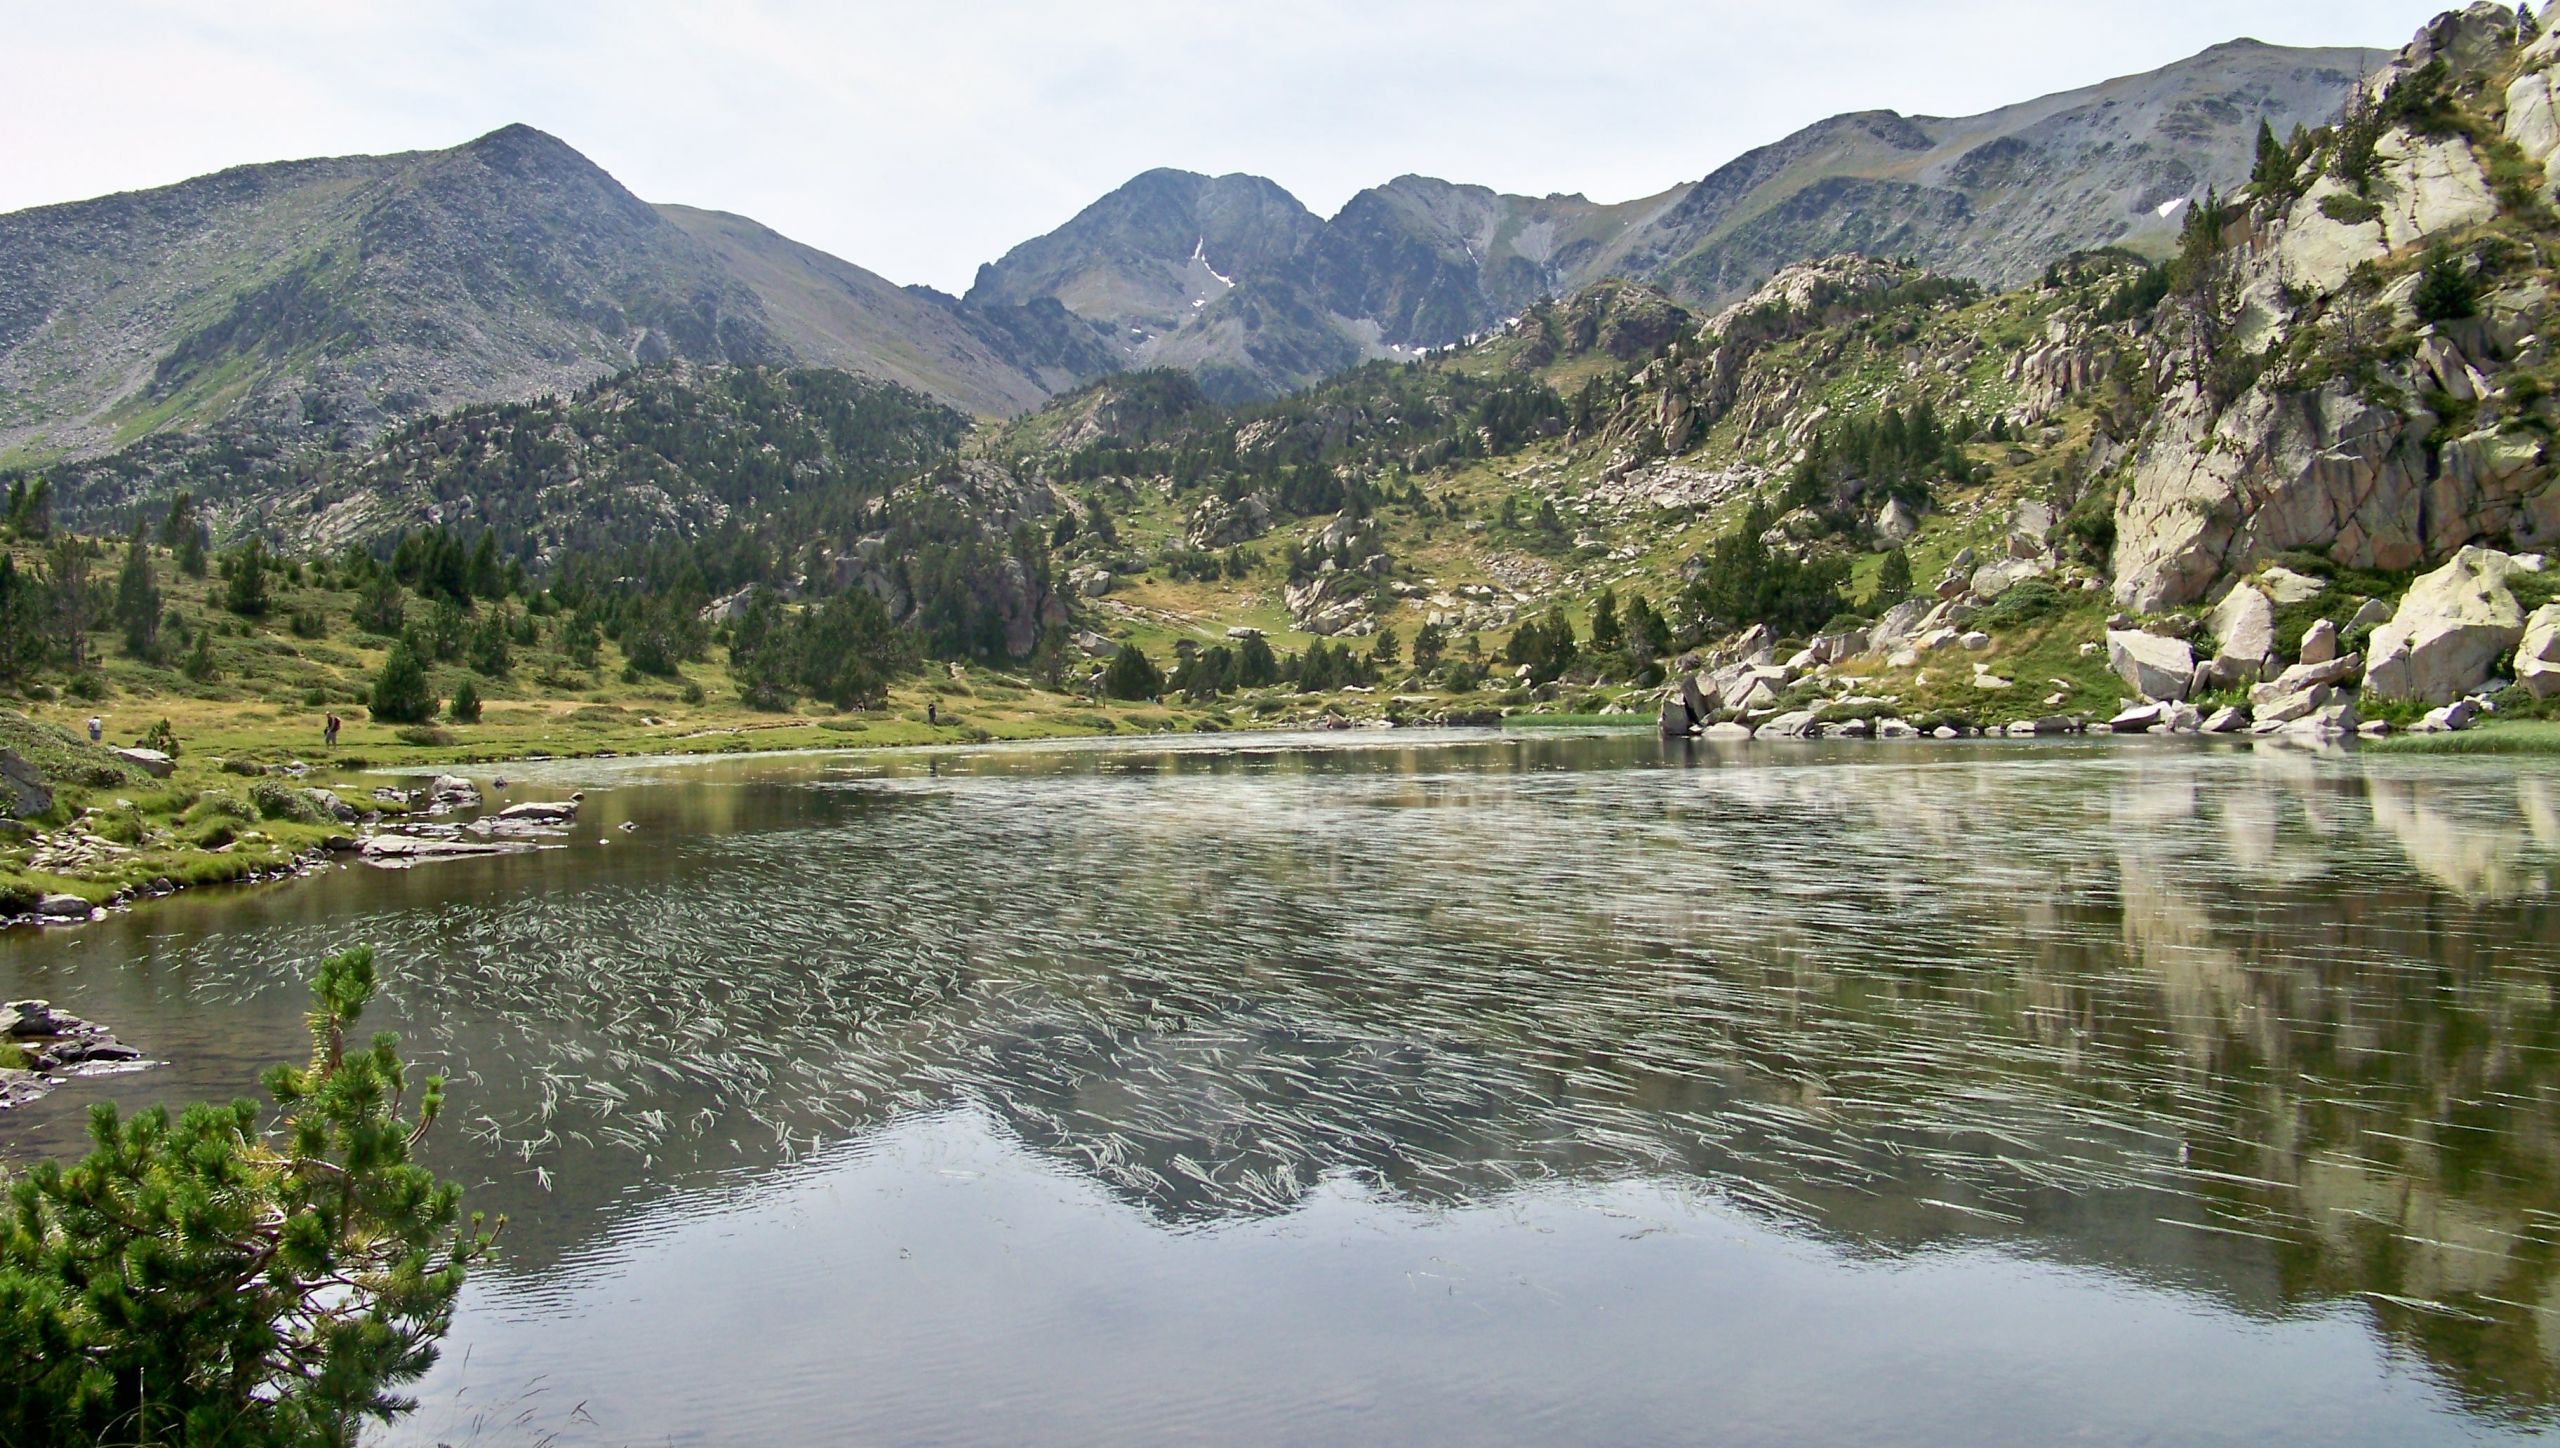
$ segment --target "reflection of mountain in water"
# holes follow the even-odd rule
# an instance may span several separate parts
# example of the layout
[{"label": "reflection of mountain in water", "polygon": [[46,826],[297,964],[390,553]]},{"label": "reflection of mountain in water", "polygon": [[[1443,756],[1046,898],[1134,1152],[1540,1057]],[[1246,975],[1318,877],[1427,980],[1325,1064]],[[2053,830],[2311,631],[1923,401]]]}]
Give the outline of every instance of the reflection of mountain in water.
[{"label": "reflection of mountain in water", "polygon": [[1288,1211],[1325,1174],[1349,1170],[1421,1203],[1469,1203],[1541,1182],[1646,1175],[1693,1179],[1744,1208],[1880,1253],[1979,1239],[2210,1292],[2257,1314],[2350,1295],[2481,1411],[2536,1414],[2560,1403],[2560,918],[2554,781],[2472,766],[2151,751],[1805,756],[1683,771],[1545,768],[1639,746],[1559,742],[1450,754],[1089,756],[1056,773],[1001,755],[808,790],[725,793],[738,832],[693,838],[636,873],[208,946],[243,981],[358,927],[401,963],[400,1012],[454,1061],[487,1183],[475,1204],[511,1211],[511,1271],[575,1250],[640,1185],[732,1163],[757,1170],[908,1111],[977,1104],[1039,1151],[1174,1225]]}]

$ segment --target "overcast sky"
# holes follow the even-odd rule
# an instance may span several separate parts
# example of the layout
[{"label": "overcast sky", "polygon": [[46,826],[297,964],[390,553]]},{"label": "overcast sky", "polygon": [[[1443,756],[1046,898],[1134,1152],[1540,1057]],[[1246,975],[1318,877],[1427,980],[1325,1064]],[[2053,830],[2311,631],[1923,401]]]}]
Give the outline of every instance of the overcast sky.
[{"label": "overcast sky", "polygon": [[1828,3],[1623,3],[1619,0],[1310,0],[1230,5],[1152,0],[1043,0],[1039,3],[830,0],[377,3],[349,0],[0,0],[0,211],[166,183],[247,161],[450,146],[515,120],[558,134],[644,197],[739,212],[900,281],[964,289],[975,268],[1149,166],[1261,173],[1328,215],[1359,188],[1411,171],[1523,192],[1579,191],[1605,201],[1654,193],[1823,116],[1857,108],[1958,115],[2165,64],[2237,35],[2278,43],[2398,47],[2437,6],[2380,0],[1832,0]]}]

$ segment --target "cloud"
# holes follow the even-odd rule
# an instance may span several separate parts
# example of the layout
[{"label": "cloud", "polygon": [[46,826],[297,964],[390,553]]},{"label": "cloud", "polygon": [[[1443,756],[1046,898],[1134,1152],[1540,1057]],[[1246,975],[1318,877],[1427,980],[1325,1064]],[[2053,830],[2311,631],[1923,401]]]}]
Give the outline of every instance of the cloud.
[{"label": "cloud", "polygon": [[2365,0],[2055,6],[2044,0],[1836,0],[1836,4],[1325,0],[1215,6],[1154,0],[915,5],[787,0],[388,4],[244,0],[216,8],[170,0],[91,0],[81,5],[24,6],[10,19],[13,83],[0,91],[0,211],[175,181],[230,165],[300,156],[441,147],[520,119],[561,136],[646,197],[740,212],[899,280],[964,288],[975,267],[1151,165],[1260,172],[1327,213],[1360,188],[1411,171],[1534,193],[1568,189],[1611,200],[1657,192],[1821,117],[1854,108],[1959,115],[2168,63],[2242,32],[2273,43],[2397,47],[2429,11]]}]

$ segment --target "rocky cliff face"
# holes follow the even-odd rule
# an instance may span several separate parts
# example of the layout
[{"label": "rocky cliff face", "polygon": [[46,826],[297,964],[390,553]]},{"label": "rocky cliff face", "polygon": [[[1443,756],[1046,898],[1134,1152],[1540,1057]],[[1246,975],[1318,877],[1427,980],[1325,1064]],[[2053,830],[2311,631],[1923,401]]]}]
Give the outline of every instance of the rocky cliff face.
[{"label": "rocky cliff face", "polygon": [[2189,253],[2186,285],[2142,350],[2161,405],[2133,442],[2116,515],[2115,594],[2127,606],[2153,610],[2206,598],[2220,582],[2290,549],[2318,549],[2345,566],[2396,573],[2444,558],[2472,542],[2529,552],[2560,539],[2560,497],[2549,461],[2548,331],[2552,280],[2536,257],[2555,225],[2549,169],[2560,150],[2549,101],[2560,64],[2560,36],[2520,31],[2516,11],[2484,4],[2435,21],[2368,86],[2362,121],[2338,128],[2306,155],[2290,184],[2253,187],[2234,209],[2226,247]]}]

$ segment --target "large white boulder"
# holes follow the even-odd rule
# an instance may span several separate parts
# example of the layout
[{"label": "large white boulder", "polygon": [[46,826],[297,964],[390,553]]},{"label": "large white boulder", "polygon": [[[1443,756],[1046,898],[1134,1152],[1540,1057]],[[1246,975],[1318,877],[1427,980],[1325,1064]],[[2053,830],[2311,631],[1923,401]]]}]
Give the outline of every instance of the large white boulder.
[{"label": "large white boulder", "polygon": [[2443,566],[2418,578],[2392,618],[2374,631],[2364,684],[2376,697],[2411,699],[2440,705],[2479,686],[2521,641],[2526,620],[2506,582],[2515,565],[2505,554],[2487,548],[2465,547]]},{"label": "large white boulder", "polygon": [[2188,697],[2195,667],[2192,649],[2183,641],[2138,631],[2109,630],[2106,638],[2110,668],[2144,699],[2179,700]]},{"label": "large white boulder", "polygon": [[2560,602],[2539,607],[2526,622],[2514,663],[2515,681],[2541,700],[2560,695]]},{"label": "large white boulder", "polygon": [[2216,676],[2225,683],[2255,682],[2266,675],[2277,662],[2275,613],[2270,599],[2256,588],[2244,583],[2233,587],[2211,614],[2210,625],[2218,646],[2214,660]]}]

